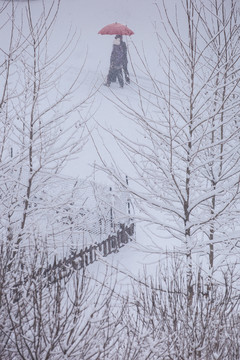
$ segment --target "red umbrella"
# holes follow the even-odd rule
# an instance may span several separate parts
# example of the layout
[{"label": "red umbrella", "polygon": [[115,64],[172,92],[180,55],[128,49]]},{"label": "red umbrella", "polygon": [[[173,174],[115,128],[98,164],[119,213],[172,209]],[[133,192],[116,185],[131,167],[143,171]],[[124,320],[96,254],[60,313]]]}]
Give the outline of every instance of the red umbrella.
[{"label": "red umbrella", "polygon": [[115,23],[107,25],[101,29],[98,33],[98,34],[105,35],[131,35],[135,33],[125,25],[115,22]]}]

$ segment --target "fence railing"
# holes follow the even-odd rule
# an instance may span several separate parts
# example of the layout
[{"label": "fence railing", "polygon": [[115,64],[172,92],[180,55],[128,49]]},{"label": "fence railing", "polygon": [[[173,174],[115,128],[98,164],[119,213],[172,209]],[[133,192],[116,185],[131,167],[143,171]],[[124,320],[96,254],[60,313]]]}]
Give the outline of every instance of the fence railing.
[{"label": "fence railing", "polygon": [[131,225],[120,224],[119,230],[114,234],[109,235],[107,239],[98,243],[89,246],[82,249],[78,252],[73,253],[72,255],[67,258],[65,257],[57,262],[56,260],[46,268],[38,268],[37,276],[47,277],[48,280],[51,284],[60,279],[68,276],[75,270],[80,270],[93,263],[97,260],[99,255],[105,257],[113,253],[117,253],[122,246],[126,245],[130,241],[132,241],[132,237],[134,234],[134,223],[130,224]]}]

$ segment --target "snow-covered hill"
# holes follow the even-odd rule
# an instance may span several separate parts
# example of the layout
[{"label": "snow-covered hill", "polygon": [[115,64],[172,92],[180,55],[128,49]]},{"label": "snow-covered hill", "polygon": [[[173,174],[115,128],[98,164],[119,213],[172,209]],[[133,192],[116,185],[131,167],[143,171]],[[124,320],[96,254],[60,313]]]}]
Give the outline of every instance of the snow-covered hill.
[{"label": "snow-covered hill", "polygon": [[[80,82],[77,89],[71,97],[71,102],[63,103],[62,107],[71,108],[71,104],[91,96],[79,112],[65,117],[65,125],[66,129],[70,123],[78,123],[87,120],[86,143],[81,152],[65,165],[62,174],[74,178],[79,177],[105,184],[112,184],[112,179],[107,176],[104,171],[95,171],[98,165],[103,166],[102,159],[109,167],[113,162],[118,166],[123,175],[131,176],[133,170],[130,162],[118,146],[112,133],[120,133],[128,135],[133,139],[138,139],[139,135],[134,125],[123,112],[119,110],[117,103],[128,103],[135,107],[140,106],[136,83],[136,76],[140,85],[148,86],[148,80],[145,75],[140,69],[141,62],[138,57],[134,47],[145,50],[150,66],[159,72],[158,55],[156,51],[156,39],[154,35],[154,22],[157,16],[155,4],[144,0],[132,1],[124,0],[120,3],[109,0],[104,0],[100,2],[96,0],[62,0],[60,8],[51,35],[47,40],[47,53],[49,58],[57,53],[62,46],[69,43],[69,55],[63,64],[61,58],[57,59],[52,70],[61,75],[61,79],[55,84],[57,94],[61,94],[74,79],[77,73],[81,70]],[[133,36],[124,38],[128,46],[129,54],[129,68],[131,83],[120,90],[118,83],[112,84],[109,89],[103,86],[108,71],[111,51],[114,36],[102,36],[97,33],[105,25],[116,21],[127,25],[135,32]],[[17,30],[21,29],[21,35],[25,35],[28,28],[26,21],[27,15],[27,1],[15,1],[15,7],[14,22]],[[128,250],[124,256],[120,254],[113,258],[115,262],[122,261],[129,265],[129,255],[131,259],[131,266],[138,271],[138,262],[144,262],[145,254],[138,251],[134,247]],[[41,0],[31,1],[31,17],[37,20],[43,9]],[[2,47],[7,51],[9,44],[10,22],[2,30]],[[140,225],[137,228],[137,241],[146,245],[149,238]],[[54,96],[54,90],[45,97],[46,105]],[[16,72],[16,80],[21,77],[20,68]],[[10,12],[5,12],[6,20],[11,17]],[[46,2],[45,12],[48,5]]]}]

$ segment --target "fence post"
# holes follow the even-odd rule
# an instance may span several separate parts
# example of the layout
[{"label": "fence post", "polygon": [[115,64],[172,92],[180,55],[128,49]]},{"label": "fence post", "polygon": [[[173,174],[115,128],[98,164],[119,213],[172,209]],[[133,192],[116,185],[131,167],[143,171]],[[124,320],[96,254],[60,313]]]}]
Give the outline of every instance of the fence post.
[{"label": "fence post", "polygon": [[107,240],[104,240],[103,243],[103,255],[105,258],[108,254],[107,249]]},{"label": "fence post", "polygon": [[54,255],[54,260],[53,264],[52,269],[56,269],[57,266],[57,262],[56,255]]},{"label": "fence post", "polygon": [[119,249],[118,242],[118,235],[114,235],[112,238],[112,246],[113,252],[117,253],[118,251],[119,253],[118,247]]},{"label": "fence post", "polygon": [[107,241],[107,246],[108,250],[107,251],[107,255],[112,253],[112,248],[111,244],[112,246],[111,241],[111,236],[108,236]]},{"label": "fence post", "polygon": [[81,270],[84,266],[84,253],[82,249],[81,249],[79,254],[80,260],[81,258],[80,263],[80,268]]},{"label": "fence post", "polygon": [[96,255],[97,248],[97,244],[96,242],[93,246],[93,250],[94,260],[93,259],[94,263],[97,259],[97,253]]},{"label": "fence post", "polygon": [[89,249],[86,247],[84,251],[84,262],[85,264],[83,265],[88,266],[89,264],[89,259],[88,252],[89,254]]},{"label": "fence post", "polygon": [[125,230],[125,226],[126,225],[122,224],[121,237],[121,242],[124,244],[128,243],[128,236]]},{"label": "fence post", "polygon": [[97,244],[97,246],[99,250],[99,251],[102,255],[103,246],[103,243],[105,241],[102,241],[102,242]]},{"label": "fence post", "polygon": [[130,236],[132,236],[134,233],[134,223],[129,224],[131,225],[125,227],[125,232]]},{"label": "fence post", "polygon": [[91,265],[94,261],[93,258],[93,247],[94,246],[90,245],[89,250],[89,259]]}]

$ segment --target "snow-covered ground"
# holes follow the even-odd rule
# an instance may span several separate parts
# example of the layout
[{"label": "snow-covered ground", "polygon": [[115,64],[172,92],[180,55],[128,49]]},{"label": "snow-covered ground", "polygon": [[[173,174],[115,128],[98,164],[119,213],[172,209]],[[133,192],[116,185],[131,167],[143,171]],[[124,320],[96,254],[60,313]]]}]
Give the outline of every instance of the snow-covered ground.
[{"label": "snow-covered ground", "polygon": [[[156,41],[154,30],[154,23],[158,17],[154,3],[145,0],[133,1],[134,0],[117,2],[109,0],[100,1],[92,0],[87,2],[83,1],[72,0],[62,2],[62,6],[56,27],[59,42],[64,36],[64,32],[70,26],[82,35],[73,55],[65,66],[69,68],[68,77],[74,76],[74,69],[78,70],[82,60],[86,53],[86,62],[83,69],[83,82],[79,91],[87,95],[93,85],[98,89],[93,99],[91,108],[86,110],[87,116],[94,115],[90,120],[89,128],[93,129],[92,134],[80,156],[65,168],[65,173],[70,176],[91,175],[94,162],[101,165],[101,161],[96,150],[96,146],[102,157],[110,166],[113,160],[122,170],[123,174],[130,175],[133,170],[127,159],[117,145],[111,133],[118,131],[129,136],[133,139],[137,139],[139,135],[136,131],[134,124],[123,114],[119,110],[116,105],[116,97],[125,103],[138,104],[139,99],[134,82],[136,81],[131,63],[133,63],[140,85],[148,86],[148,80],[140,70],[139,60],[133,46],[145,51],[151,66],[156,72],[161,70],[158,61]],[[148,251],[153,239],[165,250],[173,245],[169,240],[167,242],[158,238],[155,234],[149,235],[144,225],[138,223],[136,230],[136,244],[132,244],[125,247],[117,254],[104,259],[101,266],[103,273],[105,272],[104,264],[110,264],[123,270],[123,272],[136,274],[142,269],[143,264],[154,269],[160,258],[164,256],[159,253],[150,254],[139,248],[138,244],[144,245]],[[110,89],[103,86],[109,67],[109,63],[113,40],[113,36],[102,36],[97,33],[103,26],[116,21],[128,25],[134,32],[134,36],[124,38],[128,46],[130,57],[128,66],[132,83],[121,89],[117,83],[112,83]],[[97,181],[111,184],[111,181],[104,172],[97,172],[94,176]],[[93,270],[101,265],[94,263]]]},{"label": "snow-covered ground", "polygon": [[[79,156],[67,164],[62,175],[74,178],[86,178],[103,184],[112,185],[112,180],[104,172],[95,170],[97,165],[102,165],[102,158],[107,165],[115,162],[124,175],[131,176],[133,169],[128,160],[118,146],[112,134],[119,132],[126,134],[133,139],[138,139],[139,135],[134,124],[120,111],[116,104],[118,100],[138,107],[139,97],[137,91],[135,74],[140,85],[150,86],[150,82],[140,69],[140,61],[135,50],[135,46],[146,53],[150,67],[156,72],[161,71],[158,60],[154,23],[158,17],[154,3],[144,0],[122,0],[121,3],[110,0],[62,0],[57,19],[51,36],[48,41],[48,52],[49,56],[54,54],[61,48],[62,44],[74,34],[74,38],[70,46],[71,54],[60,68],[62,75],[60,83],[56,85],[58,92],[63,91],[73,80],[81,68],[80,86],[71,99],[73,103],[82,99],[87,98],[89,94],[93,94],[77,117],[66,119],[66,127],[68,122],[89,119],[87,125],[90,133],[87,142]],[[141,249],[139,245],[149,248],[153,238],[165,249],[169,246],[168,242],[161,240],[154,234],[148,235],[144,225],[139,223],[136,229],[136,242],[123,248],[120,252],[92,266],[94,271],[100,266],[104,274],[106,264],[124,269],[123,273],[138,273],[143,265],[155,266],[160,257],[160,253],[149,254]],[[110,88],[103,86],[108,71],[112,44],[114,36],[102,36],[97,33],[104,26],[115,21],[125,24],[133,30],[135,34],[130,37],[124,37],[129,49],[129,68],[131,84],[121,89],[117,83],[112,84]],[[26,1],[16,1],[16,17],[19,27],[23,26],[23,33],[26,24],[21,24],[22,14],[26,12]],[[31,1],[32,16],[37,19],[42,10],[42,0]],[[6,40],[8,30],[6,26]],[[62,60],[58,60],[60,65]]]},{"label": "snow-covered ground", "polygon": [[[116,100],[115,95],[120,97],[121,101],[135,103],[138,101],[138,97],[134,90],[134,85],[126,86],[120,90],[118,84],[112,84],[111,89],[106,88],[102,86],[108,72],[111,52],[112,48],[113,36],[107,36],[98,35],[98,31],[105,25],[117,21],[128,25],[136,33],[131,38],[125,37],[133,63],[137,63],[137,57],[134,51],[132,41],[138,47],[144,46],[149,58],[157,63],[154,44],[155,44],[153,23],[155,19],[155,8],[153,4],[145,1],[122,1],[121,4],[107,0],[99,2],[93,0],[88,2],[71,0],[67,2],[63,0],[58,20],[55,29],[57,36],[57,42],[61,42],[70,26],[81,36],[73,54],[65,65],[66,69],[69,69],[66,76],[70,82],[72,76],[78,71],[86,55],[86,60],[82,74],[82,84],[79,90],[81,96],[88,94],[93,86],[97,91],[92,101],[92,107],[85,109],[87,116],[94,115],[90,122],[89,128],[94,128],[93,135],[94,140],[104,159],[109,159],[108,151],[113,155],[118,164],[122,167],[124,172],[129,173],[130,169],[129,165],[117,146],[113,138],[103,128],[121,131],[130,134],[133,138],[137,136],[135,129],[126,117],[122,115],[112,101]],[[80,157],[66,168],[66,174],[73,176],[79,176],[91,174],[94,161],[100,162],[99,158],[90,136],[88,143]],[[129,64],[129,69],[132,80],[134,79],[130,61]],[[103,174],[99,174],[97,179],[102,180]]]},{"label": "snow-covered ground", "polygon": [[[153,72],[161,75],[161,64],[159,64],[158,49],[154,25],[160,19],[153,1],[141,0],[123,0],[119,3],[111,0],[62,0],[58,15],[51,38],[48,41],[48,51],[49,55],[56,53],[65,41],[75,35],[70,47],[71,53],[61,68],[62,77],[60,83],[56,85],[58,92],[63,91],[73,80],[81,68],[81,83],[71,99],[73,103],[92,95],[75,118],[66,118],[66,127],[69,122],[85,119],[89,119],[87,124],[89,133],[86,143],[81,153],[64,168],[63,175],[73,178],[82,178],[93,179],[97,182],[112,185],[112,179],[108,177],[104,171],[96,171],[96,166],[102,165],[102,158],[108,166],[115,162],[122,173],[131,177],[134,171],[129,161],[118,146],[112,134],[120,132],[134,140],[141,136],[136,130],[134,123],[130,121],[128,117],[120,111],[116,104],[120,102],[131,104],[135,108],[140,107],[135,75],[139,84],[146,88],[151,86],[150,82],[141,69],[141,64],[134,46],[140,51],[144,51],[149,65]],[[106,261],[116,266],[136,274],[141,269],[143,264],[154,268],[166,251],[171,249],[179,244],[172,240],[163,239],[158,229],[152,234],[144,225],[138,222],[136,230],[136,242],[123,248],[117,255],[110,256]],[[109,88],[103,86],[109,67],[110,56],[112,48],[113,36],[102,36],[97,33],[102,27],[116,21],[127,25],[135,32],[133,36],[123,38],[127,43],[129,51],[129,68],[131,84],[121,89],[116,82]],[[31,1],[32,16],[37,18],[42,8],[41,0]],[[22,13],[26,7],[26,1],[17,1],[16,15],[20,25]],[[159,252],[151,251],[152,240],[159,245]],[[171,7],[174,3],[169,3],[165,6]],[[102,264],[101,260],[98,265],[94,264],[94,268]],[[144,251],[143,247],[148,250]]]},{"label": "snow-covered ground", "polygon": [[[145,51],[151,66],[156,72],[161,70],[158,61],[156,41],[154,30],[154,23],[158,17],[154,3],[145,0],[133,1],[135,0],[117,2],[109,0],[100,1],[95,0],[85,1],[72,0],[63,2],[55,29],[57,35],[56,41],[61,42],[70,26],[81,36],[72,56],[64,66],[69,70],[66,75],[69,81],[79,68],[86,53],[86,60],[82,74],[83,81],[79,93],[87,95],[92,87],[98,89],[92,101],[91,107],[85,109],[86,116],[94,115],[89,122],[89,128],[93,129],[92,134],[79,157],[70,163],[65,169],[65,174],[73,177],[78,176],[88,176],[92,174],[94,162],[101,165],[101,161],[96,150],[96,146],[105,162],[110,164],[114,160],[126,175],[131,175],[132,168],[127,159],[119,148],[110,132],[121,132],[128,135],[133,139],[139,136],[132,122],[123,114],[119,110],[115,104],[117,96],[121,101],[137,106],[139,99],[134,82],[136,81],[131,63],[133,63],[140,84],[148,87],[148,80],[141,71],[138,57],[135,51],[134,46]],[[103,26],[116,21],[128,25],[134,32],[134,36],[124,38],[128,46],[130,57],[128,66],[132,83],[121,89],[117,83],[112,83],[110,89],[102,86],[108,72],[113,36],[102,36],[97,33]],[[117,267],[121,266],[126,270],[138,274],[143,264],[155,267],[161,257],[160,252],[156,254],[150,254],[140,249],[137,244],[143,244],[148,250],[153,238],[165,251],[169,246],[169,239],[167,242],[158,238],[155,234],[149,235],[144,225],[138,224],[136,231],[136,244],[132,244],[125,247],[116,255],[108,257],[105,261],[110,263]],[[97,172],[94,176],[97,181],[111,184],[111,181],[104,172]],[[95,263],[94,268],[98,267]],[[170,244],[171,249],[173,244]]]}]

